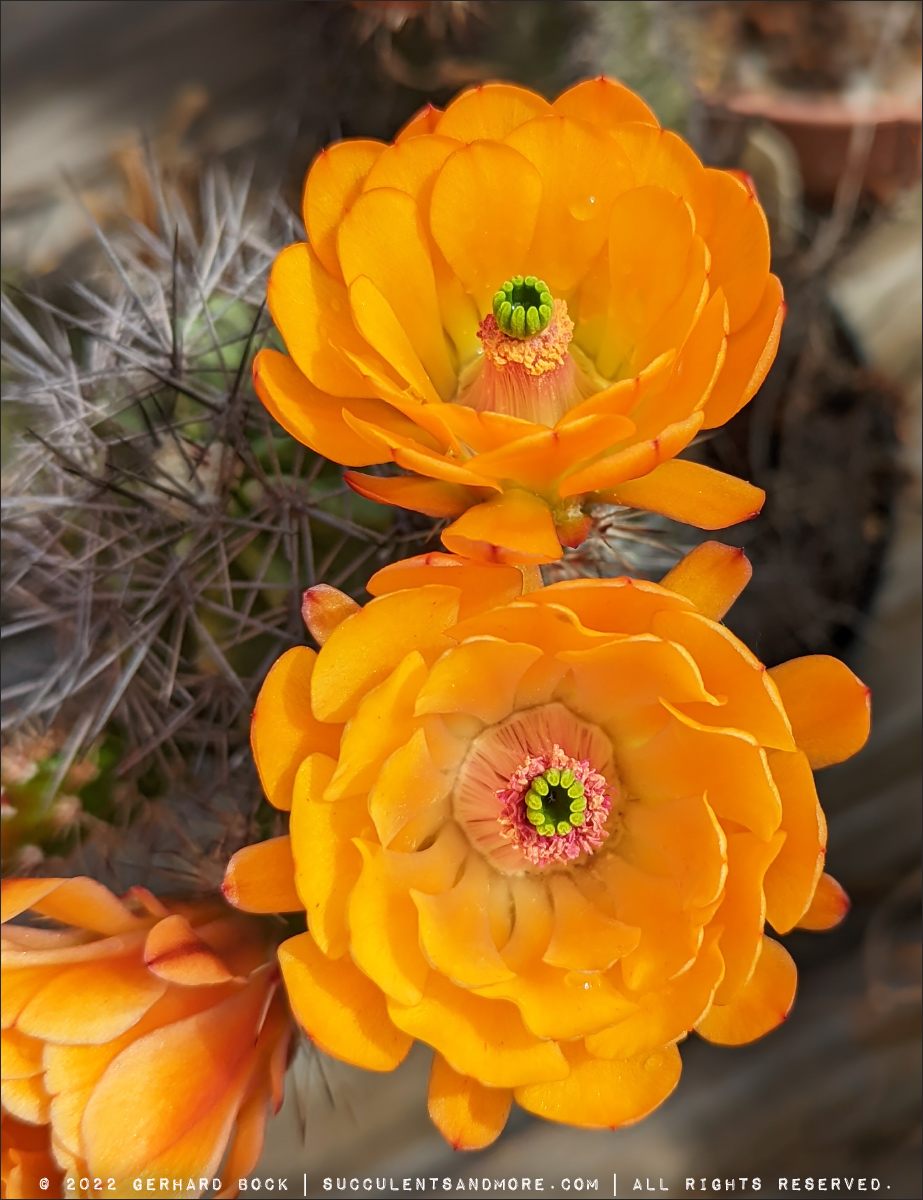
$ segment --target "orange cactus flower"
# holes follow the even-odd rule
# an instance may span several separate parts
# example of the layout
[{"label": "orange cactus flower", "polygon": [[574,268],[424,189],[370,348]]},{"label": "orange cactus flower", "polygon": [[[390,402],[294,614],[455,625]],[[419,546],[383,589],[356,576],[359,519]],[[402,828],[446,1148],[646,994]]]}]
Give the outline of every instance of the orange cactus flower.
[{"label": "orange cactus flower", "polygon": [[784,309],[779,281],[769,273],[770,251],[765,217],[751,188],[733,173],[705,168],[681,138],[661,128],[644,101],[619,84],[601,77],[570,88],[552,104],[522,87],[491,83],[462,93],[442,112],[428,106],[390,144],[350,139],[323,150],[310,169],[303,194],[308,243],[290,246],[276,259],[269,285],[269,307],[291,357],[266,349],[255,361],[256,390],[273,416],[297,439],[348,467],[393,462],[409,472],[398,477],[348,473],[350,486],[370,499],[454,520],[443,539],[452,552],[510,563],[547,563],[561,556],[561,544],[577,546],[589,530],[588,504],[603,501],[647,509],[711,530],[754,516],[765,498],[757,487],[677,457],[700,430],[722,425],[753,396],[775,356]]},{"label": "orange cactus flower", "polygon": [[[141,888],[120,899],[90,878],[4,880],[2,886],[2,1075],[4,1196],[36,1196],[35,1177],[68,1178],[70,1195],[81,1195],[80,1178],[113,1180],[112,1194],[129,1195],[136,1181],[158,1196],[161,1177],[183,1180],[186,1196],[199,1196],[222,1167],[228,1186],[220,1195],[236,1195],[236,1181],[247,1174],[259,1156],[268,1109],[280,1104],[291,1024],[263,924],[227,908],[221,901],[163,903]],[[6,923],[27,909],[65,924],[52,929]]]},{"label": "orange cactus flower", "polygon": [[229,863],[224,892],[244,908],[303,907],[309,930],[280,945],[280,965],[296,1017],[319,1048],[348,1063],[383,1072],[398,1065],[416,1038],[435,1048],[428,1107],[437,1126],[456,1148],[482,1148],[502,1130],[512,1101],[543,1117],[584,1127],[614,1127],[637,1121],[669,1095],[680,1076],[679,1042],[692,1028],[714,1043],[738,1044],[760,1037],[785,1018],[795,994],[795,967],[780,942],[764,933],[833,926],[848,906],[841,888],[823,873],[826,833],[811,769],[844,759],[864,744],[869,722],[868,691],[842,663],[822,656],[799,659],[768,672],[719,621],[751,574],[741,551],[705,542],[657,585],[627,578],[570,580],[523,593],[524,571],[436,553],[385,567],[368,584],[374,599],[361,609],[329,589],[308,591],[304,611],[322,649],[292,648],[271,669],[256,704],[251,739],[264,790],[275,807],[291,810],[290,835],[242,850]]}]

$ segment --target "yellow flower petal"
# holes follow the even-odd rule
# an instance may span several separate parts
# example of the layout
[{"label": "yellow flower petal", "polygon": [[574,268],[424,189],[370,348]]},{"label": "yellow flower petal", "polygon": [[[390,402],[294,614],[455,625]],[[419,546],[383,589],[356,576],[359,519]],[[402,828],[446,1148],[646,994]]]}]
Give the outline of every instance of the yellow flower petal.
[{"label": "yellow flower petal", "polygon": [[515,1002],[528,1030],[540,1038],[555,1038],[567,1041],[594,1033],[622,1020],[637,1007],[625,997],[607,975],[578,971],[568,971],[539,962],[532,964],[511,980],[476,989],[480,996]]},{"label": "yellow flower petal", "polygon": [[730,833],[727,840],[728,872],[724,900],[714,917],[715,926],[723,926],[719,946],[725,965],[725,975],[715,995],[716,1004],[725,1005],[731,1002],[751,977],[759,954],[765,916],[764,877],[769,866],[777,856],[785,839],[784,833],[779,832],[767,843],[750,833]]},{"label": "yellow flower petal", "polygon": [[769,764],[782,801],[781,829],[786,833],[786,840],[778,856],[768,869],[764,882],[766,901],[766,918],[778,933],[787,933],[803,918],[810,904],[823,869],[827,835],[826,822],[818,800],[811,770],[804,753],[775,753],[769,756]]},{"label": "yellow flower petal", "polygon": [[550,105],[540,96],[524,88],[502,83],[482,84],[463,92],[450,103],[436,125],[438,135],[455,138],[465,143],[479,140],[501,140],[517,126],[534,117],[550,111]]},{"label": "yellow flower petal", "polygon": [[471,1077],[458,1074],[437,1051],[434,1057],[429,1079],[427,1103],[430,1118],[454,1150],[481,1150],[493,1143],[502,1131],[507,1122],[513,1094],[509,1088],[487,1088]]},{"label": "yellow flower petal", "polygon": [[529,492],[507,489],[502,495],[469,509],[442,533],[442,539],[447,548],[456,553],[486,562],[529,565],[553,562],[562,556],[550,510],[545,502]]},{"label": "yellow flower petal", "polygon": [[657,1052],[661,1048],[681,1040],[709,1008],[717,986],[722,978],[724,966],[717,944],[717,932],[711,929],[706,935],[699,953],[690,969],[662,988],[639,996],[636,1010],[611,1027],[586,1037],[586,1048],[595,1057],[607,1059],[628,1059]]},{"label": "yellow flower petal", "polygon": [[797,928],[814,931],[825,931],[835,927],[844,919],[850,909],[850,902],[846,893],[839,883],[828,874],[822,874],[808,908],[797,924]]},{"label": "yellow flower petal", "polygon": [[303,202],[304,219],[309,238],[318,257],[330,275],[337,279],[342,278],[336,248],[337,232],[341,219],[361,193],[364,181],[375,161],[386,148],[383,143],[369,140],[352,139],[334,145],[321,152],[314,161],[305,183]]},{"label": "yellow flower petal", "polygon": [[397,884],[390,871],[387,858],[378,845],[358,838],[356,843],[363,860],[361,873],[350,895],[348,913],[352,957],[361,970],[388,995],[402,1004],[412,1005],[420,1002],[430,969],[419,948],[416,909],[405,888]]},{"label": "yellow flower petal", "polygon": [[[537,219],[542,192],[541,178],[537,169],[511,147],[488,141],[477,141],[449,156],[433,187],[430,215],[431,232],[446,261],[471,295],[482,315],[490,311],[492,298],[500,285],[515,274],[531,274],[528,255]],[[497,214],[507,212],[510,196],[515,196],[516,218],[513,222],[498,219]],[[440,133],[452,114],[450,107],[440,125]],[[450,134],[466,140],[461,134]]]},{"label": "yellow flower petal", "polygon": [[562,1079],[567,1075],[568,1066],[560,1047],[555,1042],[539,1040],[527,1031],[514,1004],[500,1000],[488,1000],[456,986],[434,971],[428,978],[423,999],[419,1005],[408,1008],[389,1001],[388,1010],[395,1025],[438,1050],[457,1073],[472,1077],[491,1087],[512,1087],[522,1083],[536,1083]]},{"label": "yellow flower petal", "polygon": [[679,1053],[673,1045],[648,1056],[612,1061],[595,1058],[579,1042],[563,1046],[570,1070],[568,1076],[560,1082],[516,1087],[513,1095],[520,1106],[538,1116],[588,1129],[614,1129],[640,1120],[665,1100],[678,1084],[681,1068]]},{"label": "yellow flower petal", "polygon": [[779,691],[791,724],[796,744],[807,756],[812,768],[817,769],[846,760],[860,750],[867,740],[870,727],[870,690],[840,660],[824,655],[813,655],[791,660],[770,670],[771,677]]},{"label": "yellow flower petal", "polygon": [[600,76],[574,85],[559,96],[552,105],[554,111],[608,129],[625,122],[640,122],[659,127],[656,116],[638,95],[614,80]]},{"label": "yellow flower petal", "polygon": [[245,911],[259,913],[268,913],[301,911],[304,907],[295,888],[295,871],[290,837],[286,835],[245,847],[235,853],[228,863],[222,890],[228,902]]},{"label": "yellow flower petal", "polygon": [[742,549],[707,540],[694,548],[661,580],[661,585],[689,599],[704,616],[714,621],[720,621],[732,606],[749,582],[752,575],[752,567]]},{"label": "yellow flower petal", "polygon": [[349,796],[367,793],[373,784],[384,761],[409,738],[414,730],[414,706],[424,682],[428,682],[426,663],[418,650],[411,650],[384,681],[368,691],[359,704],[355,714],[346,725],[341,743],[337,767],[325,793],[325,799],[333,801]]},{"label": "yellow flower petal", "polygon": [[647,475],[618,485],[613,492],[614,498],[620,503],[658,513],[702,529],[718,529],[750,519],[759,514],[765,499],[765,492],[747,482],[695,462],[672,459],[662,463]]},{"label": "yellow flower petal", "polygon": [[311,689],[317,654],[306,647],[295,647],[288,651],[273,665],[258,695],[251,723],[251,746],[262,786],[271,804],[285,812],[292,806],[292,790],[296,774],[303,760],[312,753],[338,755],[342,725],[317,720],[311,710]]},{"label": "yellow flower petal", "polygon": [[406,597],[397,593],[376,598],[358,613],[340,623],[320,652],[311,681],[311,698],[314,712],[320,720],[344,721],[355,712],[361,697],[384,678],[413,650],[435,657],[452,644],[443,632],[458,620],[459,589],[450,586],[426,585]]},{"label": "yellow flower petal", "polygon": [[746,325],[729,335],[724,365],[705,406],[704,429],[717,428],[731,419],[754,395],[765,378],[777,352],[785,310],[781,284],[775,276],[769,275],[756,310]]},{"label": "yellow flower petal", "polygon": [[364,835],[371,826],[363,796],[330,803],[318,798],[316,790],[330,780],[335,763],[318,755],[305,760],[296,778],[290,829],[296,869],[295,880],[297,891],[306,909],[309,929],[323,952],[337,958],[346,953],[349,941],[346,913],[350,892],[360,873],[361,859],[352,839]]},{"label": "yellow flower petal", "polygon": [[721,214],[707,234],[711,255],[710,279],[713,287],[721,287],[727,297],[731,333],[744,327],[755,314],[763,294],[770,264],[770,250],[768,224],[754,192],[732,174],[724,170],[707,169],[706,173],[713,195],[714,211]]},{"label": "yellow flower petal", "polygon": [[711,808],[703,797],[684,797],[676,800],[647,803],[642,800],[629,803],[623,813],[623,831],[619,845],[620,856],[641,870],[654,875],[670,878],[678,888],[684,908],[703,908],[718,900],[724,885],[727,872],[725,835]]},{"label": "yellow flower petal", "polygon": [[425,732],[421,727],[387,759],[376,778],[368,799],[368,809],[382,845],[388,847],[409,823],[413,823],[416,836],[421,840],[434,834],[448,815],[447,799],[452,780],[436,767],[429,749]]},{"label": "yellow flower petal", "polygon": [[699,666],[705,686],[714,695],[721,695],[725,701],[720,708],[701,703],[682,703],[683,711],[703,724],[735,727],[748,731],[764,747],[789,751],[795,750],[791,729],[776,688],[762,664],[739,640],[724,627],[697,613],[659,613],[651,624],[655,633],[685,647]]},{"label": "yellow flower petal", "polygon": [[377,503],[408,509],[433,517],[457,517],[482,498],[477,492],[462,485],[412,477],[379,477],[366,475],[356,472],[344,472],[344,481],[358,494]]},{"label": "yellow flower petal", "polygon": [[413,1038],[396,1027],[389,1016],[383,991],[346,958],[332,960],[325,957],[308,933],[288,939],[279,948],[279,961],[289,998],[296,1018],[313,1042],[331,1056],[364,1069],[383,1072],[391,1071],[401,1063],[409,1051]]},{"label": "yellow flower petal", "polygon": [[579,891],[573,882],[562,874],[550,878],[549,885],[553,901],[554,921],[551,940],[543,956],[543,961],[552,966],[581,972],[604,971],[639,945],[640,929],[609,917],[594,907]]},{"label": "yellow flower petal", "polygon": [[409,382],[413,382],[384,347],[383,334],[376,329],[375,339],[369,336],[365,323],[382,319],[371,314],[358,321],[357,303],[366,308],[370,301],[358,298],[351,285],[362,277],[368,279],[387,303],[437,392],[444,399],[450,399],[455,391],[456,379],[449,358],[442,326],[433,270],[426,234],[421,226],[415,198],[395,188],[379,186],[362,194],[342,220],[338,234],[338,253],[357,323],[363,334]]},{"label": "yellow flower petal", "polygon": [[541,649],[523,642],[508,642],[500,638],[478,637],[446,652],[433,667],[419,692],[415,710],[416,715],[435,713],[468,713],[489,724],[497,723],[510,713],[516,688],[523,674],[541,655]]},{"label": "yellow flower petal", "polygon": [[410,893],[419,913],[419,930],[420,944],[435,969],[451,980],[467,987],[481,986],[511,978],[513,973],[505,964],[492,940],[488,910],[489,868],[479,856],[470,854],[464,872],[454,887],[439,895],[431,895],[414,890]]},{"label": "yellow flower petal", "polygon": [[797,983],[797,974],[795,965],[787,951],[775,940],[764,937],[756,966],[750,978],[728,1005],[715,1004],[697,1025],[695,1030],[706,1040],[723,1045],[741,1045],[755,1040],[776,1027],[785,1020],[793,1004]]},{"label": "yellow flower petal", "polygon": [[[351,317],[348,294],[342,282],[330,276],[321,264],[313,247],[300,242],[283,250],[274,263],[267,291],[270,312],[298,369],[321,393],[314,398],[317,408],[332,402],[324,393],[344,397],[374,395],[373,390],[347,356],[347,352],[359,357],[370,356],[384,369],[384,362],[376,356],[354,327]],[[296,394],[288,405],[283,404],[278,388],[273,396],[277,408],[293,423],[300,396]],[[308,388],[301,388],[302,396],[310,399],[314,395]],[[322,416],[314,418],[323,428]]]}]

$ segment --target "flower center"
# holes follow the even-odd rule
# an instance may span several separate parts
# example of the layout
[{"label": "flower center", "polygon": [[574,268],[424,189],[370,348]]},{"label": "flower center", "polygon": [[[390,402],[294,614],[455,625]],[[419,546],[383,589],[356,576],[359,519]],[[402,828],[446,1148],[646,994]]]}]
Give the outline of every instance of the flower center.
[{"label": "flower center", "polygon": [[[554,862],[565,862],[594,852],[617,826],[617,815],[610,812],[620,792],[610,737],[600,728],[583,720],[558,701],[515,712],[502,721],[483,730],[472,741],[457,774],[451,800],[453,815],[475,848],[500,872],[513,874],[540,869]],[[535,814],[549,831],[542,832],[529,814]]]},{"label": "flower center", "polygon": [[550,752],[528,756],[524,764],[513,772],[506,787],[498,789],[497,796],[502,806],[499,820],[503,837],[514,844],[526,860],[537,866],[566,861],[596,849],[607,836],[606,822],[611,806],[610,788],[605,778],[591,767],[589,761],[571,758],[555,743]]},{"label": "flower center", "polygon": [[500,330],[513,337],[523,339],[535,336],[547,327],[554,313],[553,299],[545,283],[532,276],[515,276],[510,280],[504,282],[493,297],[493,314]]}]

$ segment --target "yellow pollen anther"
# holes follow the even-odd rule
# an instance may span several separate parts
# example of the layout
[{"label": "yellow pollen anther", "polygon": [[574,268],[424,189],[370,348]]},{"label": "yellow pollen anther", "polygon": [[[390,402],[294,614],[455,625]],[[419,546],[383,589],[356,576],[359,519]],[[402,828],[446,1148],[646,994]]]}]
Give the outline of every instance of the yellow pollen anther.
[{"label": "yellow pollen anther", "polygon": [[567,313],[566,302],[556,298],[552,318],[545,329],[529,338],[517,338],[502,331],[493,315],[488,316],[482,323],[479,331],[486,357],[499,369],[515,363],[530,375],[539,376],[558,369],[565,362],[568,348],[573,336],[574,326]]}]

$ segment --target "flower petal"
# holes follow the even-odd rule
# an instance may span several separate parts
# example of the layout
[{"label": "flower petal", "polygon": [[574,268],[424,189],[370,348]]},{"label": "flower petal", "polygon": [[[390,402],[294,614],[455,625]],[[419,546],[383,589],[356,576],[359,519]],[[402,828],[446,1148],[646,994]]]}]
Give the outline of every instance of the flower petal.
[{"label": "flower petal", "polygon": [[458,1073],[470,1076],[491,1087],[512,1087],[522,1083],[540,1083],[565,1078],[568,1068],[560,1047],[554,1042],[540,1040],[527,1031],[515,1005],[506,1001],[485,999],[455,985],[434,971],[428,978],[423,999],[419,1005],[407,1007],[389,1001],[388,1011],[395,1024],[409,1034],[435,1047]]},{"label": "flower petal", "polygon": [[337,230],[344,215],[361,193],[364,181],[375,161],[386,148],[385,144],[373,140],[351,139],[330,146],[321,152],[314,161],[306,179],[303,200],[303,214],[308,236],[317,256],[328,272],[336,279],[342,279],[336,245]]},{"label": "flower petal", "polygon": [[414,705],[424,683],[428,682],[426,663],[418,650],[411,650],[384,681],[368,691],[360,701],[356,713],[347,723],[340,748],[337,767],[325,793],[325,800],[334,801],[349,796],[367,793],[373,784],[384,761],[400,746],[404,744],[414,731]]},{"label": "flower petal", "polygon": [[556,112],[591,123],[607,130],[621,123],[639,121],[659,128],[659,123],[653,112],[639,96],[615,80],[601,76],[583,81],[564,91],[551,105]]},{"label": "flower petal", "polygon": [[480,500],[481,495],[466,486],[429,479],[421,479],[413,476],[401,477],[376,477],[350,471],[344,473],[344,480],[352,490],[367,499],[383,504],[419,512],[432,517],[441,518],[458,516]]},{"label": "flower petal", "polygon": [[311,1040],[332,1057],[367,1070],[386,1072],[395,1069],[406,1056],[414,1039],[394,1026],[390,1019],[383,992],[346,957],[333,961],[325,957],[308,933],[288,939],[279,946],[279,961],[291,1005],[296,1018]]},{"label": "flower petal", "polygon": [[[477,141],[450,155],[434,184],[430,214],[431,231],[440,251],[477,304],[482,316],[491,310],[492,297],[503,282],[515,274],[531,274],[528,258],[542,195],[541,177],[535,167],[511,147],[491,141]],[[500,215],[508,212],[511,195],[515,197],[516,220],[508,221]],[[452,114],[451,106],[439,128]],[[459,140],[468,140],[459,133]]]},{"label": "flower petal", "polygon": [[149,970],[162,979],[185,986],[207,986],[229,982],[234,976],[220,956],[199,937],[186,918],[177,913],[166,917],[155,925],[149,933],[144,949],[144,961]]},{"label": "flower petal", "polygon": [[229,903],[244,911],[256,913],[276,913],[301,911],[305,908],[295,888],[295,870],[290,836],[286,835],[244,847],[233,855],[227,866],[222,891]]},{"label": "flower petal", "polygon": [[519,125],[534,117],[550,111],[549,103],[536,93],[514,85],[501,83],[482,84],[462,92],[449,104],[434,129],[439,135],[453,138],[466,143],[478,140],[498,142]]},{"label": "flower petal", "polygon": [[513,147],[535,166],[542,178],[542,197],[529,254],[530,272],[545,281],[554,294],[569,293],[578,285],[606,241],[609,229],[609,211],[616,196],[632,184],[631,170],[619,148],[605,131],[554,112],[521,124],[507,136],[505,144]]},{"label": "flower petal", "polygon": [[531,599],[512,602],[459,622],[450,633],[460,641],[470,638],[486,636],[503,639],[508,642],[525,642],[537,647],[546,654],[557,654],[563,651],[584,650],[612,641],[612,635],[587,629],[567,607],[554,604],[536,604]]},{"label": "flower petal", "polygon": [[708,167],[705,173],[712,191],[715,214],[721,214],[708,231],[707,239],[711,257],[710,279],[713,287],[721,287],[727,299],[731,333],[743,328],[756,312],[763,294],[770,264],[769,230],[765,215],[753,191],[729,172]]},{"label": "flower petal", "polygon": [[654,614],[664,609],[688,609],[692,607],[690,601],[653,583],[626,577],[607,579],[581,579],[562,581],[530,594],[530,600],[539,603],[559,604],[570,608],[587,628],[630,635],[648,633]]},{"label": "flower petal", "polygon": [[460,880],[447,891],[438,895],[430,895],[413,889],[410,894],[418,910],[420,944],[434,968],[452,981],[468,987],[482,986],[512,978],[514,973],[507,967],[496,948],[491,933],[488,909],[489,868],[479,855],[470,854]]},{"label": "flower petal", "polygon": [[398,590],[444,582],[459,589],[461,596],[459,618],[464,619],[477,612],[493,610],[514,600],[522,593],[523,575],[517,568],[498,564],[482,564],[441,552],[432,552],[390,564],[373,574],[365,587],[375,597]]},{"label": "flower petal", "polygon": [[435,106],[431,102],[427,102],[419,111],[412,116],[398,132],[395,137],[395,143],[401,143],[428,134],[434,133],[436,127],[444,112]]},{"label": "flower petal", "polygon": [[586,492],[598,491],[601,502],[622,503],[620,496],[622,486],[629,480],[632,487],[645,482],[660,464],[668,466],[675,465],[666,461],[682,451],[693,439],[701,426],[703,418],[701,412],[696,412],[683,420],[663,428],[656,437],[640,442],[634,442],[569,475],[558,488],[559,495],[564,498]]},{"label": "flower petal", "polygon": [[765,915],[764,876],[769,866],[778,855],[785,838],[782,832],[775,834],[769,842],[762,841],[752,833],[729,833],[727,841],[728,871],[724,901],[714,916],[714,925],[723,927],[719,946],[725,965],[725,975],[715,995],[715,1004],[728,1005],[752,976],[759,955]]},{"label": "flower petal", "polygon": [[361,970],[388,995],[402,1004],[413,1005],[420,1002],[430,969],[419,947],[417,911],[405,888],[397,884],[389,869],[388,858],[378,845],[358,838],[356,844],[362,856],[362,870],[349,898],[348,916],[352,957]]},{"label": "flower petal", "polygon": [[812,768],[816,770],[848,759],[863,747],[868,738],[870,727],[870,690],[838,659],[824,655],[813,655],[791,660],[770,670],[770,674],[779,691],[791,724],[796,744],[806,754]]},{"label": "flower petal", "polygon": [[681,1059],[674,1045],[648,1056],[612,1061],[595,1058],[578,1042],[562,1046],[570,1069],[568,1076],[560,1082],[515,1087],[514,1096],[521,1107],[538,1116],[583,1128],[617,1128],[640,1120],[665,1100],[677,1085],[681,1070]]},{"label": "flower petal", "polygon": [[706,1040],[723,1045],[742,1045],[753,1041],[777,1027],[787,1016],[793,1004],[797,983],[797,972],[793,961],[787,951],[775,940],[763,936],[759,957],[752,975],[729,1004],[723,1006],[715,1004],[698,1024],[695,1030]]},{"label": "flower petal", "polygon": [[492,1144],[502,1131],[508,1118],[512,1100],[512,1091],[506,1088],[488,1088],[469,1076],[459,1075],[437,1051],[434,1056],[429,1080],[427,1101],[430,1118],[454,1150],[480,1150]]},{"label": "flower petal", "polygon": [[619,844],[619,854],[640,870],[673,880],[679,891],[684,908],[704,908],[714,903],[720,896],[727,875],[726,840],[723,831],[707,801],[701,796],[653,803],[637,801],[626,804],[622,815],[623,829]]},{"label": "flower petal", "polygon": [[10,878],[2,880],[2,922],[7,922],[29,909],[60,922],[105,935],[113,935],[145,927],[143,919],[136,916],[103,885],[87,877],[62,878],[33,879]]},{"label": "flower petal", "polygon": [[694,224],[689,206],[683,198],[661,187],[645,186],[631,189],[616,198],[610,210],[609,249],[610,290],[606,329],[596,360],[597,369],[608,379],[624,378],[635,374],[645,363],[635,363],[634,350],[639,341],[678,298],[687,280],[687,264],[694,240]]},{"label": "flower petal", "polygon": [[742,549],[707,540],[695,547],[660,581],[661,585],[691,600],[702,615],[714,621],[720,621],[732,606],[749,582],[752,575],[752,567]]},{"label": "flower petal", "polygon": [[635,948],[640,940],[640,930],[605,915],[583,896],[572,881],[562,874],[550,878],[549,885],[553,900],[554,920],[551,940],[542,960],[552,966],[582,972],[604,971]]},{"label": "flower petal", "polygon": [[765,378],[775,357],[779,342],[785,311],[781,284],[775,276],[770,274],[756,310],[746,325],[729,335],[724,365],[705,405],[705,429],[717,428],[726,423],[752,398]]},{"label": "flower petal", "polygon": [[[354,311],[356,302],[351,285],[361,277],[369,279],[389,306],[440,396],[447,401],[454,393],[457,380],[449,359],[442,323],[427,235],[421,226],[414,197],[396,188],[379,186],[359,196],[340,224],[338,235],[338,254]],[[403,374],[398,365],[379,343],[372,341],[388,361]],[[360,329],[369,341],[364,325],[357,320]]]},{"label": "flower petal", "polygon": [[522,675],[542,654],[541,649],[523,642],[509,642],[493,637],[476,638],[446,652],[434,666],[420,689],[415,708],[416,716],[431,713],[468,713],[489,724],[497,723],[511,712],[516,688]]},{"label": "flower petal", "polygon": [[619,745],[619,774],[631,794],[642,796],[649,801],[676,799],[693,794],[706,795],[709,804],[718,817],[734,821],[750,829],[764,841],[768,841],[779,827],[781,819],[781,803],[770,773],[766,754],[751,736],[733,728],[719,729],[697,723],[663,700],[663,707],[674,716],[654,737],[639,745]]},{"label": "flower petal", "polygon": [[754,517],[760,512],[765,499],[765,492],[747,482],[695,462],[672,459],[662,463],[644,477],[629,480],[613,488],[613,496],[618,503],[668,516],[672,519],[704,529],[723,528]]},{"label": "flower petal", "polygon": [[469,509],[442,533],[442,540],[448,549],[464,556],[483,561],[509,564],[538,565],[555,561],[562,556],[550,509],[545,502],[531,493],[511,488],[486,502]]},{"label": "flower petal", "polygon": [[296,777],[290,829],[296,869],[295,882],[298,893],[307,911],[308,926],[315,940],[325,954],[335,957],[343,956],[348,949],[349,939],[346,915],[349,895],[360,873],[361,858],[352,840],[371,830],[365,798],[361,796],[331,803],[317,798],[319,789],[328,782],[336,764],[320,755],[315,755],[305,760]]},{"label": "flower petal", "polygon": [[819,803],[810,766],[804,753],[771,753],[769,763],[782,803],[782,819],[780,827],[786,834],[786,840],[778,856],[768,869],[764,882],[766,901],[766,919],[779,934],[787,933],[805,916],[823,870],[827,837],[826,821]]},{"label": "flower petal", "polygon": [[355,325],[369,344],[376,350],[390,367],[413,388],[419,397],[429,403],[440,403],[440,397],[410,338],[394,310],[373,281],[363,274],[350,281],[349,302]]},{"label": "flower petal", "polygon": [[407,595],[385,595],[372,600],[359,612],[343,621],[335,630],[319,654],[311,681],[312,708],[320,720],[346,720],[356,709],[361,698],[372,687],[386,678],[408,653],[414,650],[433,657],[453,645],[443,632],[457,621],[460,592],[452,586],[426,585]]},{"label": "flower petal", "polygon": [[606,1059],[626,1059],[654,1053],[661,1048],[681,1040],[709,1008],[717,986],[723,975],[724,966],[717,944],[717,930],[708,930],[701,949],[691,968],[662,988],[638,996],[638,1009],[610,1027],[587,1037],[586,1048],[593,1056]]},{"label": "flower petal", "polygon": [[344,407],[374,421],[388,421],[388,411],[380,400],[353,400],[347,404],[318,390],[301,372],[291,359],[275,351],[263,349],[254,360],[254,386],[261,401],[273,419],[298,441],[319,453],[349,465],[363,466],[386,461],[387,457],[377,444],[370,443],[345,422],[342,415]]},{"label": "flower petal", "polygon": [[[345,286],[325,271],[311,246],[300,243],[285,248],[274,261],[267,290],[268,304],[272,317],[298,369],[323,394],[345,397],[374,395],[373,390],[349,358],[349,353],[358,358],[369,357],[384,370],[384,364],[358,333],[353,323]],[[283,412],[291,412],[291,403],[286,410],[279,398],[274,398]]]},{"label": "flower petal", "polygon": [[301,616],[311,635],[319,645],[323,645],[333,631],[346,617],[358,612],[360,607],[356,601],[338,589],[330,585],[321,583],[306,589],[302,595]]},{"label": "flower petal", "polygon": [[814,931],[825,931],[835,927],[844,919],[850,908],[849,897],[839,883],[828,874],[822,874],[820,878],[808,909],[797,923],[797,928]]},{"label": "flower petal", "polygon": [[738,728],[748,731],[763,747],[792,751],[795,747],[790,726],[776,688],[765,668],[747,648],[723,626],[697,613],[660,613],[653,619],[652,628],[657,635],[682,645],[692,655],[701,672],[705,687],[714,695],[720,695],[726,700],[720,708],[701,703],[682,703],[683,711],[703,724]]},{"label": "flower petal", "polygon": [[[422,841],[434,833],[448,814],[447,798],[452,780],[436,767],[428,746],[425,731],[421,728],[415,731],[406,744],[395,750],[383,765],[374,782],[368,801],[368,808],[382,845],[388,847],[410,823],[416,838]],[[400,849],[409,849],[408,845],[402,844]]]},{"label": "flower petal", "polygon": [[623,1019],[636,1008],[605,974],[577,971],[566,971],[541,962],[534,962],[519,974],[507,981],[476,989],[480,996],[511,1001],[517,1005],[527,1029],[538,1037],[565,1041],[597,1032]]},{"label": "flower petal", "polygon": [[556,480],[571,472],[583,462],[596,457],[633,434],[635,425],[626,415],[589,415],[554,429],[546,429],[474,457],[468,463],[471,470],[498,480],[514,480],[523,487],[538,492],[548,492]]},{"label": "flower petal", "polygon": [[98,1045],[120,1035],[138,1022],[164,992],[166,983],[151,972],[130,952],[126,955],[53,970],[50,979],[31,996],[17,1018],[17,1027],[22,1033],[56,1043]]},{"label": "flower petal", "polygon": [[291,808],[294,779],[300,765],[308,755],[317,752],[334,756],[338,754],[342,726],[316,720],[311,708],[311,686],[318,655],[307,647],[293,647],[279,658],[269,672],[258,695],[251,723],[251,746],[262,786],[271,804],[285,812]]}]

